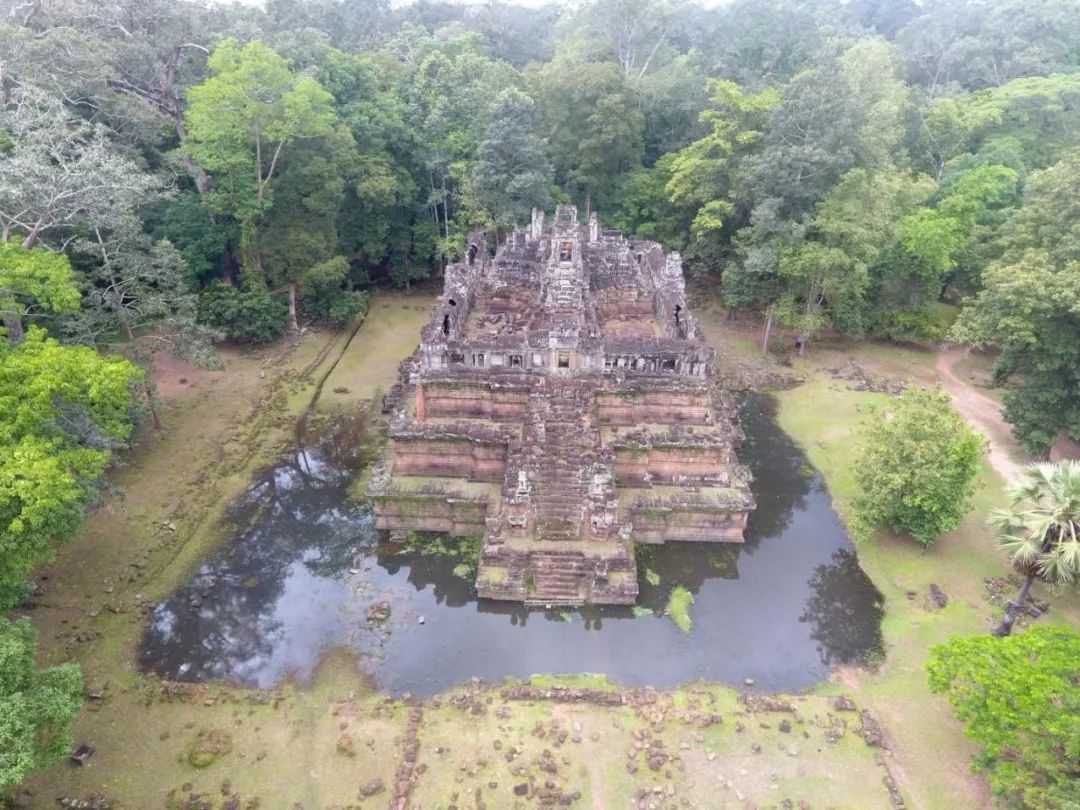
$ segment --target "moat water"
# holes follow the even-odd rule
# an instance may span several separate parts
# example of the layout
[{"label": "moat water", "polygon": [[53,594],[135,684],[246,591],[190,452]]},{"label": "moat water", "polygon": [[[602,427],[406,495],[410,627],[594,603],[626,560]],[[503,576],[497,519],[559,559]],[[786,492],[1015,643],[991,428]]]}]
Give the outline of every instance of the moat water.
[{"label": "moat water", "polygon": [[[754,395],[743,401],[742,420],[747,437],[739,456],[753,471],[757,510],[751,515],[745,545],[691,544],[656,547],[645,564],[659,576],[659,585],[650,584],[641,565],[639,607],[654,610],[654,616],[624,608],[590,608],[562,611],[527,610],[519,605],[477,600],[471,581],[454,574],[458,559],[400,551],[375,530],[370,512],[356,504],[349,487],[363,461],[354,451],[357,442],[347,428],[286,455],[278,465],[262,473],[233,507],[232,518],[241,529],[201,566],[187,585],[155,608],[140,651],[143,668],[168,678],[198,681],[215,679],[268,688],[286,677],[308,679],[324,653],[335,646],[354,649],[379,688],[391,693],[432,694],[477,676],[489,681],[541,673],[602,673],[617,684],[668,687],[700,678],[742,685],[750,677],[759,690],[792,691],[825,679],[835,665],[860,663],[869,652],[881,649],[882,596],[858,567],[854,550],[822,481],[795,443],[775,424],[771,400]],[[692,631],[683,634],[663,612],[671,590],[680,584],[693,592]],[[370,622],[369,610],[380,602],[390,603],[390,619]]]}]

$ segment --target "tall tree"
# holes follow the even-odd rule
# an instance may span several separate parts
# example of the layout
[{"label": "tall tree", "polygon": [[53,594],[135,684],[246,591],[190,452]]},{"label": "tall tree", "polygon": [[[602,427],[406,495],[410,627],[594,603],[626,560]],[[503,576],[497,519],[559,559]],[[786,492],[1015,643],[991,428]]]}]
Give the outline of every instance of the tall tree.
[{"label": "tall tree", "polygon": [[330,94],[313,78],[294,73],[285,60],[262,42],[256,41],[241,46],[235,39],[222,40],[208,60],[211,76],[189,91],[189,106],[185,117],[189,138],[189,150],[196,162],[214,177],[211,199],[218,211],[235,215],[240,224],[245,267],[261,276],[256,233],[261,216],[272,204],[271,190],[282,159],[296,139],[330,134],[335,119]]},{"label": "tall tree", "polygon": [[24,336],[24,318],[47,312],[62,314],[75,312],[79,305],[79,292],[69,260],[66,256],[41,249],[28,250],[19,239],[0,242],[0,315],[9,343],[20,343]]},{"label": "tall tree", "polygon": [[1022,376],[1019,387],[1005,393],[1005,414],[1018,437],[1033,451],[1045,451],[1063,433],[1080,442],[1080,402],[1075,394],[1080,388],[1080,227],[1080,151],[1073,150],[1060,163],[1031,175],[1025,188],[1023,202],[1000,231],[1001,258],[986,269],[982,278],[985,288],[965,307],[953,330],[952,339],[973,345],[994,344],[1002,350],[994,370],[999,381],[1015,374]]},{"label": "tall tree", "polygon": [[956,527],[967,513],[986,440],[972,431],[953,408],[948,395],[941,391],[911,387],[886,410],[878,410],[864,426],[860,453],[855,465],[858,493],[853,503],[857,530],[865,536],[881,524],[909,534],[924,547],[931,545],[944,533]]},{"label": "tall tree", "polygon": [[68,664],[41,669],[35,667],[37,636],[28,620],[10,621],[0,616],[0,793],[25,780],[33,771],[57,763],[70,752],[72,743],[71,727],[82,705],[83,680],[78,665]]},{"label": "tall tree", "polygon": [[110,138],[105,128],[75,117],[65,107],[62,101],[30,86],[20,86],[5,97],[0,113],[0,130],[4,130],[11,142],[11,147],[0,151],[0,239],[6,241],[16,234],[23,234],[25,248],[32,248],[41,240],[53,235],[67,239],[76,229],[106,217],[117,208],[129,207],[146,199],[150,193],[160,188],[161,181],[138,167]]},{"label": "tall tree", "polygon": [[1009,635],[1016,619],[1022,611],[1031,586],[1037,579],[1056,586],[1073,585],[1080,581],[1080,461],[1067,461],[1058,463],[1038,463],[1029,465],[1019,479],[1012,482],[1007,490],[1011,506],[991,512],[990,523],[997,530],[999,546],[1009,557],[1014,568],[1025,577],[1017,597],[1008,603],[1002,623],[993,631],[996,636]]},{"label": "tall tree", "polygon": [[510,228],[528,219],[530,209],[534,207],[544,208],[548,201],[548,187],[552,170],[537,132],[538,118],[533,100],[520,90],[508,89],[499,95],[493,103],[485,136],[479,147],[473,173],[481,203],[498,229]]},{"label": "tall tree", "polygon": [[971,763],[974,770],[985,772],[994,795],[1006,806],[1036,810],[1059,810],[1080,804],[1080,692],[1076,685],[1076,663],[1080,656],[1080,634],[1066,626],[1039,625],[1011,638],[995,639],[985,635],[956,637],[931,649],[927,672],[931,691],[946,693],[959,719],[965,723],[967,736],[981,747]]},{"label": "tall tree", "polygon": [[42,329],[33,326],[19,345],[0,342],[0,610],[13,606],[24,593],[24,579],[32,568],[50,556],[56,544],[70,541],[77,533],[86,506],[95,493],[95,484],[108,462],[111,450],[127,439],[132,431],[132,389],[142,374],[132,364],[120,357],[104,357],[88,347],[67,347],[47,337]]}]

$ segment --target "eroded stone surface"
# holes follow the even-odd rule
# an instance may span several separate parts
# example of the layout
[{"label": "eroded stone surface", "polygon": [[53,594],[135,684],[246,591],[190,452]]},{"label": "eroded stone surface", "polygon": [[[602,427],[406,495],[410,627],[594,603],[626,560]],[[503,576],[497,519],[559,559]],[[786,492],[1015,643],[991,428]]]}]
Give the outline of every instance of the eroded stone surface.
[{"label": "eroded stone surface", "polygon": [[399,380],[383,403],[394,445],[373,475],[369,488],[379,527],[396,532],[420,530],[484,536],[476,589],[481,597],[546,605],[633,604],[639,591],[631,542],[741,541],[753,498],[735,451],[742,437],[729,399],[716,382],[715,358],[687,305],[680,256],[651,241],[628,240],[620,232],[600,230],[594,215],[588,226],[578,225],[576,208],[560,205],[548,229],[537,211],[529,228],[516,229],[493,257],[489,257],[484,233],[473,233],[465,260],[447,267],[444,289],[415,353],[402,364]]}]

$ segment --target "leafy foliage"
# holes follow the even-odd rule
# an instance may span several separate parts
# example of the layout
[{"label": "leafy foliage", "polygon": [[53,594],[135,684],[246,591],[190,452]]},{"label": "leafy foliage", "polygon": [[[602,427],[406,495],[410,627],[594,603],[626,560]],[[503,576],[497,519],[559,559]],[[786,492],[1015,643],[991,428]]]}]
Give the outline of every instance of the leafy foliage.
[{"label": "leafy foliage", "polygon": [[932,648],[928,671],[931,691],[947,694],[959,719],[966,723],[968,735],[982,747],[973,765],[987,774],[993,792],[1009,806],[1047,810],[1075,806],[1080,802],[1080,694],[1077,683],[1076,661],[1080,659],[1080,635],[1068,627],[1037,625],[1018,635],[1000,639],[987,636],[960,637]]},{"label": "leafy foliage", "polygon": [[1053,585],[1068,585],[1080,581],[1080,461],[1065,461],[1057,463],[1038,463],[1030,465],[1019,479],[1012,482],[1008,490],[1011,503],[1009,508],[992,511],[990,519],[998,534],[1000,546],[1017,570],[1026,575],[1036,577]]},{"label": "leafy foliage", "polygon": [[316,265],[306,272],[300,282],[301,301],[306,315],[315,320],[339,323],[353,319],[361,319],[367,314],[369,302],[367,293],[350,289],[348,277],[349,269],[347,261],[339,256]]},{"label": "leafy foliage", "polygon": [[213,284],[201,294],[197,314],[201,323],[224,333],[229,339],[240,342],[263,343],[273,340],[283,334],[288,325],[288,311],[286,305],[279,299],[249,280],[244,280],[239,288],[220,282]]},{"label": "leafy foliage", "polygon": [[68,754],[71,748],[71,726],[82,705],[83,681],[77,665],[67,664],[39,670],[35,668],[36,634],[28,620],[10,621],[0,617],[0,791],[23,781],[33,770],[53,764]]},{"label": "leafy foliage", "polygon": [[877,526],[888,525],[895,531],[908,532],[920,545],[929,546],[942,534],[956,527],[967,512],[986,439],[972,431],[953,408],[947,395],[941,391],[911,387],[884,412],[876,411],[863,427],[860,453],[855,463],[855,474],[859,489],[853,505],[858,533],[865,536]]},{"label": "leafy foliage", "polygon": [[953,339],[972,344],[993,343],[1003,350],[994,372],[1002,380],[1014,373],[1023,375],[1020,387],[1005,394],[1005,411],[1017,435],[1036,453],[1051,446],[1062,431],[1080,441],[1080,403],[1075,395],[1080,388],[1080,237],[1076,225],[1080,210],[1080,150],[1072,150],[1058,163],[1032,175],[1027,184],[1023,202],[1002,228],[1000,242],[1004,252],[1001,259],[988,267],[983,276],[985,288],[962,313],[952,332]]},{"label": "leafy foliage", "polygon": [[129,438],[133,424],[132,387],[142,375],[130,362],[118,357],[105,357],[86,347],[66,347],[47,337],[42,329],[32,326],[23,342],[15,345],[0,343],[0,609],[12,606],[23,594],[23,580],[36,564],[48,558],[56,544],[70,541],[77,534],[85,507],[95,494],[94,485],[110,459],[110,451]]}]

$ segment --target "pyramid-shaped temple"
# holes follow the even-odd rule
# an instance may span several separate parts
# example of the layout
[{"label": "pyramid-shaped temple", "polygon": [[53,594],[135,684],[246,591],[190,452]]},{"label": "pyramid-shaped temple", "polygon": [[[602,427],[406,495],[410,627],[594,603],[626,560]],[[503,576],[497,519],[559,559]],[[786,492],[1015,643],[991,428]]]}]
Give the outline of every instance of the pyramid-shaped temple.
[{"label": "pyramid-shaped temple", "polygon": [[582,226],[575,207],[561,205],[547,228],[543,212],[534,212],[530,227],[516,229],[491,258],[482,232],[471,235],[466,258],[447,267],[444,289],[415,353],[401,365],[399,380],[383,401],[391,441],[368,486],[378,527],[392,532],[433,531],[484,537],[476,584],[479,597],[542,605],[633,604],[639,591],[633,543],[741,542],[754,500],[736,453],[741,436],[730,400],[717,382],[714,351],[706,344],[687,305],[680,256],[651,241],[629,240],[617,231],[600,230],[595,212]]}]

